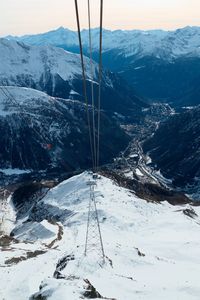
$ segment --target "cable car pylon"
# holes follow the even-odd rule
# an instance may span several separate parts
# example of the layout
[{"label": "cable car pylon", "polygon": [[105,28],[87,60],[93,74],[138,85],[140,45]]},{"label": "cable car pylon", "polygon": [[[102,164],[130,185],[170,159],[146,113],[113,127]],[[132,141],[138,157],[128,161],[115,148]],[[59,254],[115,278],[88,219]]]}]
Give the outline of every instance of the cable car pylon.
[{"label": "cable car pylon", "polygon": [[[95,192],[95,188],[97,184],[96,179],[95,180],[91,180],[87,182],[87,186],[88,185],[90,190],[89,203],[88,213],[87,226],[86,236],[85,249],[85,253],[84,251],[85,256],[89,255],[92,252],[96,254],[101,258],[103,263],[105,262],[105,256],[103,243],[98,214],[96,201]],[[97,175],[92,175],[95,176]]]}]

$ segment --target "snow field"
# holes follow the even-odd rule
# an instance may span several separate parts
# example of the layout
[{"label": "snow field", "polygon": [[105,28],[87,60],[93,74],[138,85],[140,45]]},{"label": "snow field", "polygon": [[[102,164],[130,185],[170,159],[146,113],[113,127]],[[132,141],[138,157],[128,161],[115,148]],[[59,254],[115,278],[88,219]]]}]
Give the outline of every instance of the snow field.
[{"label": "snow field", "polygon": [[[48,300],[76,300],[80,299],[86,285],[83,279],[88,279],[102,296],[119,300],[145,299],[152,300],[158,299],[167,300],[188,300],[199,299],[200,289],[198,277],[200,269],[199,246],[199,218],[192,219],[184,215],[182,210],[188,206],[172,206],[165,202],[161,204],[150,203],[138,198],[130,191],[116,185],[109,179],[102,177],[97,181],[96,196],[106,257],[110,258],[103,266],[101,259],[97,259],[96,252],[91,252],[90,256],[84,257],[84,250],[89,192],[87,182],[92,176],[85,172],[66,181],[51,190],[44,199],[44,203],[50,203],[54,206],[67,209],[75,212],[64,223],[64,234],[61,240],[56,242],[52,249],[47,249],[46,253],[11,266],[5,266],[4,260],[17,254],[17,249],[13,252],[3,252],[3,258],[0,271],[2,280],[2,286],[6,287],[0,290],[2,299],[11,300],[26,300],[34,293],[39,292],[39,286],[42,281],[44,286],[41,290],[42,295],[48,295]],[[53,275],[57,263],[62,257],[73,254],[76,260],[71,260],[61,272],[65,279],[54,279]],[[35,244],[25,245],[34,250],[39,248],[44,249],[44,240],[38,240]],[[195,207],[196,214],[200,213],[199,207]],[[23,243],[14,247],[22,247]],[[13,282],[11,287],[7,282]]]}]

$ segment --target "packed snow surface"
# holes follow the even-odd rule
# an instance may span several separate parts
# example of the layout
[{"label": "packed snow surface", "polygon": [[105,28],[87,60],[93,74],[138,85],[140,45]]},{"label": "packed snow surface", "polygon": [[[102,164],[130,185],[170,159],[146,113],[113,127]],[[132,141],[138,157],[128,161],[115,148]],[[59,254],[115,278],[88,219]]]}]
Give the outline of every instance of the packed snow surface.
[{"label": "packed snow surface", "polygon": [[[54,224],[42,223],[50,231],[55,232],[56,227],[63,230],[62,238],[54,240],[54,245],[49,245],[50,240],[41,239],[41,236],[35,243],[29,242],[12,244],[1,252],[0,261],[0,276],[1,280],[0,299],[9,300],[27,300],[33,294],[40,293],[37,299],[60,300],[73,300],[84,299],[83,294],[86,284],[84,280],[88,279],[90,282],[103,297],[112,298],[119,300],[153,300],[157,299],[168,300],[188,300],[199,299],[200,291],[199,279],[200,265],[200,241],[199,237],[200,225],[199,215],[200,211],[199,207],[194,208],[197,216],[191,218],[183,213],[183,209],[191,208],[187,206],[172,206],[166,202],[160,204],[147,202],[135,196],[133,192],[118,186],[110,179],[103,177],[97,180],[95,191],[106,257],[105,265],[95,251],[91,251],[86,258],[84,254],[84,250],[89,194],[89,189],[87,182],[91,179],[91,175],[86,172],[67,180],[50,190],[43,200],[44,205],[50,204],[55,208],[66,209],[72,212],[63,223]],[[70,260],[61,272],[63,279],[57,279],[53,277],[58,261],[68,255],[74,255],[75,260]],[[28,252],[37,250],[44,251],[43,253],[16,263],[12,258],[23,256]]]}]

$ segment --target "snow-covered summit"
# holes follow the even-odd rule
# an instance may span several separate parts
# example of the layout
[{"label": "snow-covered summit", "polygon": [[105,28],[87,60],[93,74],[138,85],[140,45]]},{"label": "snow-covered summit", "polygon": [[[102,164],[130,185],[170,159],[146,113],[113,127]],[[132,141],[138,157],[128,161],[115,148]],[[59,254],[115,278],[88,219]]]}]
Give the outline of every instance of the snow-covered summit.
[{"label": "snow-covered summit", "polygon": [[[34,82],[45,81],[45,77],[47,77],[50,73],[54,78],[58,76],[66,81],[72,80],[76,78],[81,76],[82,73],[80,61],[80,56],[76,54],[71,53],[60,48],[44,45],[46,46],[28,46],[21,42],[13,41],[5,39],[0,39],[0,55],[2,59],[0,67],[0,82],[4,81],[12,85],[16,82],[16,86],[21,84],[16,81],[21,81],[24,77],[28,77],[26,80],[33,84]],[[86,74],[89,80],[90,78],[90,72],[89,59],[85,58]],[[96,64],[94,68],[97,68]]]},{"label": "snow-covered summit", "polygon": [[[43,236],[39,235],[37,221],[30,223],[24,223],[24,234],[26,234],[26,243],[23,242],[23,227],[19,228],[15,237],[21,239],[20,244],[11,244],[12,251],[7,250],[2,252],[1,259],[1,285],[0,294],[2,299],[11,300],[24,300],[35,294],[30,299],[64,300],[67,296],[70,300],[85,299],[84,294],[89,281],[103,297],[110,299],[124,300],[137,299],[150,300],[161,299],[166,300],[187,299],[199,299],[199,284],[198,275],[200,270],[198,250],[200,245],[199,240],[199,208],[195,207],[195,214],[188,214],[191,208],[187,206],[174,207],[165,202],[161,204],[150,203],[138,198],[129,190],[122,188],[106,177],[99,178],[95,191],[106,257],[106,262],[103,266],[98,259],[95,263],[93,253],[87,257],[83,256],[85,239],[89,193],[88,180],[91,180],[91,175],[86,172],[65,181],[54,188],[35,206],[32,212],[32,216],[38,216],[38,212],[44,217],[49,215],[49,209],[57,214],[66,212],[65,219],[60,223],[51,224],[44,220],[39,223],[42,228]],[[28,237],[38,237],[37,243],[28,242]],[[22,226],[19,219],[16,224]],[[13,285],[7,285],[10,280]]]}]

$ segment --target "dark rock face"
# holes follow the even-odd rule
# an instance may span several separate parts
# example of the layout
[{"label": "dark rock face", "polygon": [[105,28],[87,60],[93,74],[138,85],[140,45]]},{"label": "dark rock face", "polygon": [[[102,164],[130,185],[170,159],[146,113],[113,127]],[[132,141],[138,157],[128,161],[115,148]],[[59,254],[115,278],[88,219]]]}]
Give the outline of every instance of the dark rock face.
[{"label": "dark rock face", "polygon": [[143,97],[150,103],[157,101],[168,103],[177,108],[184,106],[192,106],[200,104],[200,57],[182,57],[171,60],[157,58],[154,56],[145,56],[141,57],[133,56],[126,56],[116,50],[110,50],[103,53],[103,58],[104,66],[110,70],[117,73],[132,87],[134,87],[135,93],[141,97]]},{"label": "dark rock face", "polygon": [[34,205],[36,201],[40,201],[47,193],[49,189],[41,184],[41,182],[30,182],[18,187],[16,185],[16,190],[13,192],[12,199],[14,205],[16,210],[17,214],[16,213],[17,218],[23,218],[27,213]]},{"label": "dark rock face", "polygon": [[193,208],[189,208],[191,209],[184,209],[183,212],[185,215],[193,219],[197,218],[198,216]]},{"label": "dark rock face", "polygon": [[[150,102],[159,101],[169,103],[175,107],[190,106],[194,106],[200,104],[200,57],[181,57],[171,60],[163,58],[158,58],[154,55],[144,56],[140,57],[136,56],[126,56],[116,49],[112,49],[103,53],[103,62],[105,67],[114,72],[119,74],[129,85],[135,89],[135,93]],[[77,52],[77,50],[69,47],[72,52]],[[86,48],[84,53],[88,55]]]},{"label": "dark rock face", "polygon": [[132,57],[123,68],[125,69],[122,74],[124,79],[134,86],[138,94],[154,101],[160,101],[169,103],[176,107],[185,106],[191,106],[200,104],[200,90],[199,86],[200,70],[200,58],[179,58],[172,61],[169,61],[152,57],[144,57],[136,60]]},{"label": "dark rock face", "polygon": [[69,216],[73,214],[73,212],[68,210],[67,209],[63,210],[57,207],[55,207],[51,205],[40,202],[41,203],[37,203],[31,210],[29,214],[28,222],[40,222],[44,220],[45,219],[52,222],[64,222]]},{"label": "dark rock face", "polygon": [[[141,115],[141,109],[150,107],[147,103],[137,96],[135,90],[129,86],[125,80],[117,75],[109,72],[105,72],[106,76],[104,77],[102,82],[101,103],[101,108],[108,112],[111,116],[115,112],[116,112],[125,116],[131,118],[136,121],[140,119]],[[79,96],[75,95],[76,99],[81,101],[85,101],[82,95],[82,82],[81,77],[79,81],[75,80],[73,82],[73,87],[79,94]],[[90,82],[87,82],[87,91],[90,104],[91,102],[91,87]],[[95,103],[97,108],[98,85],[94,85]],[[112,85],[108,86],[106,82],[107,78],[111,79]]]},{"label": "dark rock face", "polygon": [[83,294],[84,297],[88,299],[98,299],[96,298],[100,299],[99,298],[103,299],[103,298],[100,294],[90,282],[90,281],[86,279],[84,280],[87,285]]},{"label": "dark rock face", "polygon": [[[52,98],[40,92],[33,90],[13,87],[9,88],[17,100],[25,99],[20,105],[23,111],[15,107],[6,98],[1,95],[0,101],[3,106],[4,112],[0,118],[0,129],[3,134],[0,135],[0,142],[1,146],[0,155],[0,162],[1,168],[9,168],[30,169],[35,171],[53,169],[69,171],[86,168],[92,165],[85,105],[77,101],[67,100],[56,98]],[[102,117],[100,138],[101,142],[100,147],[100,159],[101,163],[105,163],[114,157],[128,143],[129,138],[117,124],[113,119],[109,118],[102,112]]]},{"label": "dark rock face", "polygon": [[103,168],[105,169],[102,169],[102,175],[103,175],[115,181],[118,185],[129,189],[130,190],[134,191],[135,194],[142,199],[144,199],[151,202],[158,202],[166,201],[172,205],[180,205],[184,204],[191,203],[190,199],[188,197],[181,193],[176,192],[172,190],[166,189],[166,188],[155,184],[149,183],[142,183],[135,179],[129,179],[123,176],[121,175],[123,174],[118,174],[107,168]]},{"label": "dark rock face", "polygon": [[174,184],[178,186],[183,186],[188,183],[199,182],[200,174],[200,107],[198,107],[176,115],[171,116],[168,120],[160,125],[154,136],[145,142],[143,146],[144,151],[148,152],[157,168],[160,169],[165,176],[173,179]]}]

